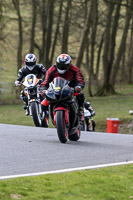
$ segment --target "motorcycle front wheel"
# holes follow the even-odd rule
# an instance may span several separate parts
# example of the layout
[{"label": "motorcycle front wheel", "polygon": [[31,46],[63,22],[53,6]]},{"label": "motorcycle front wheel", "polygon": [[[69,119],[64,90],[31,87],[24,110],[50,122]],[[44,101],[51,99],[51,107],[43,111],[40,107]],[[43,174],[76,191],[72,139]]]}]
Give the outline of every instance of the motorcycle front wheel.
[{"label": "motorcycle front wheel", "polygon": [[63,111],[61,110],[57,111],[56,112],[56,125],[57,129],[58,137],[60,141],[60,142],[65,143],[67,142],[68,136],[68,131],[66,126],[65,119],[63,113]]},{"label": "motorcycle front wheel", "polygon": [[41,116],[39,112],[39,109],[38,104],[35,100],[34,102],[32,102],[30,106],[31,106],[31,111],[33,119],[33,121],[36,127],[41,127],[42,123],[41,120]]}]

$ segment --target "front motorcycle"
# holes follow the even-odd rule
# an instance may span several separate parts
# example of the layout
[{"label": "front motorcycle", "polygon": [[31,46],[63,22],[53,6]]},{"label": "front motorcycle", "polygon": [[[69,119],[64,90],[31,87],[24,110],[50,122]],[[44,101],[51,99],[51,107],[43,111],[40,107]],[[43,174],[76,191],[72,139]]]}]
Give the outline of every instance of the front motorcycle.
[{"label": "front motorcycle", "polygon": [[73,89],[69,87],[69,81],[66,80],[60,77],[56,77],[50,84],[50,86],[48,89],[45,94],[46,98],[48,101],[49,107],[49,111],[51,118],[51,120],[53,124],[57,129],[58,139],[59,137],[60,142],[65,143],[66,143],[68,139],[74,141],[75,141],[79,140],[80,136],[80,118],[78,115],[78,106],[76,102],[74,97],[74,93]]},{"label": "front motorcycle", "polygon": [[34,121],[35,126],[40,127],[48,127],[48,118],[42,110],[41,106],[41,102],[39,89],[41,81],[33,74],[30,74],[26,76],[24,82],[20,83],[24,86],[24,93],[26,97],[27,95],[27,108],[29,112],[29,114],[33,119],[33,123]]}]

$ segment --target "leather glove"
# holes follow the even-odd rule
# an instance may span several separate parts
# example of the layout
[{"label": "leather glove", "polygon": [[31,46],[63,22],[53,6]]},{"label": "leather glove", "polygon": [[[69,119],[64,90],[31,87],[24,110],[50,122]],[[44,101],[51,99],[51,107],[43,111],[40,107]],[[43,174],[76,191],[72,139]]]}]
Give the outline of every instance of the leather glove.
[{"label": "leather glove", "polygon": [[82,91],[82,87],[80,86],[75,86],[74,90],[76,93],[80,93]]},{"label": "leather glove", "polygon": [[41,91],[41,96],[44,97],[46,92],[46,90],[42,90],[44,91]]},{"label": "leather glove", "polygon": [[15,80],[17,81],[15,81],[15,86],[20,86],[21,85],[20,81]]},{"label": "leather glove", "polygon": [[39,92],[42,98],[43,97],[44,97],[47,90],[45,88],[41,87],[40,86],[40,91]]}]

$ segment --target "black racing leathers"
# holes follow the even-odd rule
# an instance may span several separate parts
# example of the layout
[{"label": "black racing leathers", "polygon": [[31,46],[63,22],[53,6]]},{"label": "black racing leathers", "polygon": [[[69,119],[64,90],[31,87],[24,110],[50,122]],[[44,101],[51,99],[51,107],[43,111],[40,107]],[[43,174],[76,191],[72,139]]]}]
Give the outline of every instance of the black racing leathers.
[{"label": "black racing leathers", "polygon": [[29,74],[33,74],[36,75],[37,78],[41,78],[44,79],[46,71],[46,68],[41,64],[36,64],[34,68],[32,69],[34,70],[29,70],[26,66],[22,67],[18,72],[18,76],[17,81],[22,81],[23,78]]}]

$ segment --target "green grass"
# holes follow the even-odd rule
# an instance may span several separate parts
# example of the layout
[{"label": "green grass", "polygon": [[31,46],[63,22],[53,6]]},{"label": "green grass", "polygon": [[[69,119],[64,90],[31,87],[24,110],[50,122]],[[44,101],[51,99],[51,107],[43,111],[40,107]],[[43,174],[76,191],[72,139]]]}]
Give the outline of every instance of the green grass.
[{"label": "green grass", "polygon": [[[23,108],[23,104],[21,105],[0,105],[0,123],[8,124],[21,125],[30,126],[34,126],[34,124],[32,118],[29,116],[25,116],[25,110]],[[49,121],[50,123],[50,127],[54,127],[53,126],[51,122],[51,120]]]},{"label": "green grass", "polygon": [[92,200],[124,200],[133,199],[133,165],[125,165],[127,166],[113,167],[105,168],[93,170],[88,170],[68,173],[48,175],[39,176],[35,177],[29,177],[6,180],[0,181],[0,199],[3,200],[19,199],[26,200],[76,200],[81,200],[85,199]]}]

